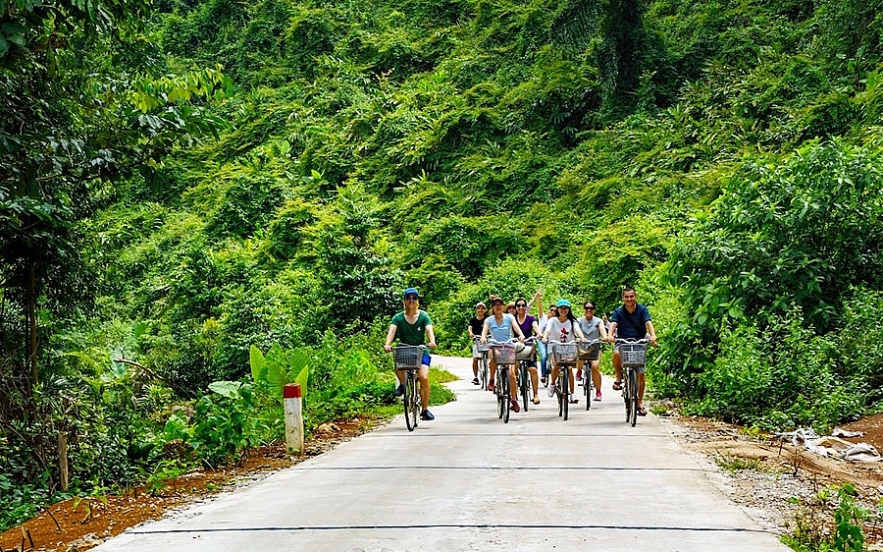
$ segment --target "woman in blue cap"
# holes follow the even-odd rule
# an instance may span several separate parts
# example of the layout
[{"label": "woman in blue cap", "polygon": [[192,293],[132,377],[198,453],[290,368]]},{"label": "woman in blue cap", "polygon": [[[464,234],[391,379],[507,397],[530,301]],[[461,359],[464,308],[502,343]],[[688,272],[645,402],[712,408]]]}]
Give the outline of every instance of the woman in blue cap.
[{"label": "woman in blue cap", "polygon": [[[556,305],[558,316],[549,320],[544,331],[543,338],[543,343],[554,342],[569,343],[577,339],[584,339],[579,323],[571,312],[571,302],[561,298]],[[554,397],[556,390],[556,384],[560,369],[559,364],[553,364],[550,382],[548,386],[548,397]],[[574,389],[574,379],[572,369],[568,369],[570,390]],[[569,402],[574,403],[578,402],[570,393]]]},{"label": "woman in blue cap", "polygon": [[[425,311],[419,309],[419,292],[414,288],[407,288],[403,294],[403,300],[404,310],[393,317],[391,322],[384,347],[385,352],[391,352],[393,340],[398,336],[400,343],[415,346],[425,345],[425,335],[429,338],[428,348],[432,349],[437,348],[431,319]],[[424,352],[418,376],[421,384],[422,420],[433,420],[434,416],[428,409],[430,390],[428,377],[431,358],[429,354]],[[395,394],[399,396],[404,395],[403,374],[397,370],[396,375],[399,381]]]}]

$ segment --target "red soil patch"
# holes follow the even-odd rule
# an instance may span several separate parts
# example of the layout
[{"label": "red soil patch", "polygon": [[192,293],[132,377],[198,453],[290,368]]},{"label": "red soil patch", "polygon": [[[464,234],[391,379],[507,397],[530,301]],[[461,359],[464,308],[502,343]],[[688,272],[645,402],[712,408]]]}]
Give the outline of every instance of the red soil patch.
[{"label": "red soil patch", "polygon": [[883,455],[883,414],[879,414],[872,416],[864,417],[855,422],[840,426],[844,429],[851,431],[860,431],[866,434],[861,437],[845,439],[854,443],[864,442],[873,446]]}]

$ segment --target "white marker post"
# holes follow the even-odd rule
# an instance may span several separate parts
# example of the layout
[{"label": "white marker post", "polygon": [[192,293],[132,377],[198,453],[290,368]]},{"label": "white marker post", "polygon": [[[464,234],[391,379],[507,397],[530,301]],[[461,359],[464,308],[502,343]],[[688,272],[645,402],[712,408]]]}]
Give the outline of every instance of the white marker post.
[{"label": "white marker post", "polygon": [[300,384],[286,384],[283,391],[285,418],[286,434],[286,444],[289,453],[295,452],[303,455],[304,431],[302,407],[302,394]]}]

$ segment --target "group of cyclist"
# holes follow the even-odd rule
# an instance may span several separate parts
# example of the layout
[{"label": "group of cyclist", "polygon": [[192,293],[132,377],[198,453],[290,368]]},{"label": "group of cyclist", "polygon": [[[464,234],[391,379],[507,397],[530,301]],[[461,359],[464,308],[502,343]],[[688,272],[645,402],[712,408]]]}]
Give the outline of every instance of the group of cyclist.
[{"label": "group of cyclist", "polygon": [[[610,316],[595,316],[596,306],[592,300],[583,304],[584,316],[575,318],[569,300],[561,299],[546,312],[542,311],[542,294],[538,291],[529,303],[522,297],[507,305],[501,297],[490,296],[490,314],[485,303],[481,301],[475,305],[475,314],[468,323],[468,333],[473,342],[473,384],[479,385],[478,372],[481,354],[478,344],[486,344],[490,341],[504,343],[516,338],[522,344],[527,340],[532,340],[531,349],[521,353],[528,354],[529,371],[534,395],[531,402],[539,404],[539,382],[547,386],[548,396],[553,397],[556,392],[555,383],[562,367],[550,360],[550,343],[597,340],[609,342],[624,339],[648,339],[652,346],[657,346],[657,337],[648,308],[638,303],[635,288],[625,287],[622,292],[622,304],[614,310]],[[425,311],[419,309],[419,292],[412,287],[403,292],[403,311],[396,314],[391,321],[384,348],[388,353],[397,335],[400,343],[423,346],[433,350],[436,346],[431,319]],[[419,373],[422,407],[421,420],[431,420],[435,417],[428,411],[429,389],[428,375],[431,358],[428,353],[424,353]],[[594,401],[602,401],[600,363],[600,353],[596,360],[578,362],[577,371],[590,370],[595,390]],[[517,413],[521,409],[517,400],[516,365],[510,365],[508,371],[512,410]],[[647,412],[643,404],[645,381],[643,366],[636,369],[638,384],[638,414],[644,416]],[[613,363],[615,373],[614,390],[622,390],[622,364],[617,344],[614,348]],[[494,391],[493,375],[497,372],[493,355],[489,355],[490,364],[488,390]],[[399,384],[396,390],[396,397],[404,392],[402,374],[397,373]],[[568,367],[569,388],[574,390],[574,374]],[[530,315],[530,309],[536,301],[540,318]],[[536,355],[533,346],[538,353],[542,377],[538,377]],[[573,403],[579,402],[572,395],[567,399]]]}]

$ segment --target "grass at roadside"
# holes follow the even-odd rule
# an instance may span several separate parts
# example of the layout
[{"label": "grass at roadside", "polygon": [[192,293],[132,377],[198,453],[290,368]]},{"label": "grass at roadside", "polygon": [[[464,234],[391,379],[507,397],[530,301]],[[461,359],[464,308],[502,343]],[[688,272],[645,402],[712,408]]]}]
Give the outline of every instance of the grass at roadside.
[{"label": "grass at roadside", "polygon": [[[430,405],[435,406],[441,405],[456,400],[456,396],[444,383],[455,381],[459,378],[446,370],[431,367],[429,375],[430,387]],[[402,413],[401,400],[395,400],[393,404],[386,405],[379,407],[376,413],[383,417],[391,417]]]}]

